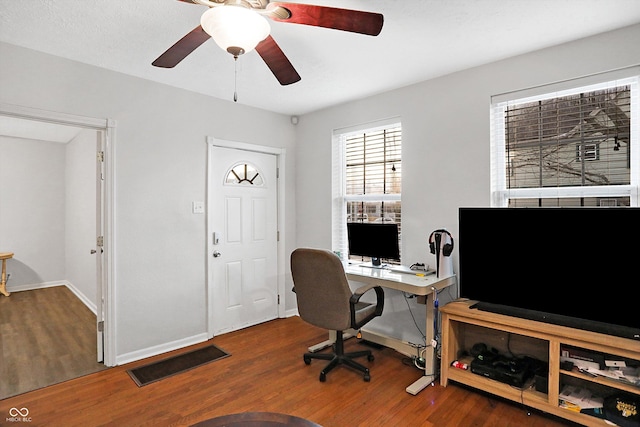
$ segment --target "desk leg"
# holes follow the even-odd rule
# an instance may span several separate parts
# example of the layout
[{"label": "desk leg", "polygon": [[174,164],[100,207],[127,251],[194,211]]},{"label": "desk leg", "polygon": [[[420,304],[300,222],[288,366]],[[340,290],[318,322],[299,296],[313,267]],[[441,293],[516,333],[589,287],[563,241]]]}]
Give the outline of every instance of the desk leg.
[{"label": "desk leg", "polygon": [[[309,347],[308,346],[308,351],[312,353],[319,351],[332,346],[335,342],[336,338],[336,331],[329,331],[329,339]],[[356,335],[346,332],[343,335],[343,340],[351,338]]]},{"label": "desk leg", "polygon": [[11,293],[6,290],[6,259],[2,259],[2,268],[0,280],[0,294],[2,294],[8,297]]},{"label": "desk leg", "polygon": [[425,360],[425,368],[424,375],[412,384],[406,388],[406,392],[415,395],[431,384],[433,384],[436,378],[436,365],[434,348],[432,345],[435,336],[434,325],[434,319],[435,315],[433,307],[436,291],[434,287],[433,293],[426,296],[425,308],[426,312],[426,324],[425,333],[426,337]]},{"label": "desk leg", "polygon": [[327,340],[319,343],[312,346],[308,347],[308,351],[312,353],[320,351],[326,348],[330,347],[334,344],[336,339],[336,335],[335,331],[329,331],[329,336]]},{"label": "desk leg", "polygon": [[406,392],[407,392],[413,395],[417,395],[421,391],[428,386],[434,384],[435,376],[433,375],[423,375],[423,376],[406,388]]}]

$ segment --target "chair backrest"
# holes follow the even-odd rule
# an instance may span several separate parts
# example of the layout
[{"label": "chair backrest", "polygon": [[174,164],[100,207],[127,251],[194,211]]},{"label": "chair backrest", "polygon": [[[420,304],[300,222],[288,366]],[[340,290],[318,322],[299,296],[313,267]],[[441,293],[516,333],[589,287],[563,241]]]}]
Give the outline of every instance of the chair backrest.
[{"label": "chair backrest", "polygon": [[350,306],[349,301],[352,294],[342,263],[336,255],[329,250],[306,248],[297,248],[291,255],[291,269],[299,313],[301,318],[312,325],[331,330],[347,330],[350,326]]}]

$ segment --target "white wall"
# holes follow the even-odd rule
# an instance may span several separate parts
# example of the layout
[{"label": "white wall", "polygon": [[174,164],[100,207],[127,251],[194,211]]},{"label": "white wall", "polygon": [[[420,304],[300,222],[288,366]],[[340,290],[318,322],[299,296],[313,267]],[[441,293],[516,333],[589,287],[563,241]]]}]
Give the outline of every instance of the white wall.
[{"label": "white wall", "polygon": [[[207,136],[286,149],[287,220],[294,217],[292,211],[295,201],[295,183],[292,168],[294,156],[294,128],[287,116],[224,101],[10,45],[0,43],[0,102],[75,115],[115,120],[115,260],[115,307],[116,360],[125,360],[165,349],[177,343],[184,344],[206,333],[205,267],[206,263],[205,216],[191,214],[191,202],[205,200]],[[285,221],[287,248],[292,247],[295,236],[294,221]],[[287,288],[292,286],[287,273]]]},{"label": "white wall", "polygon": [[10,292],[17,287],[33,287],[60,284],[65,278],[65,170],[66,152],[63,144],[35,140],[6,137],[0,137],[0,251],[14,252],[14,258],[7,262],[7,272],[11,274],[7,287]]},{"label": "white wall", "polygon": [[[224,139],[287,148],[286,255],[296,246],[331,247],[331,134],[334,129],[400,115],[403,123],[403,229],[407,231],[402,247],[410,262],[423,261],[434,264],[426,244],[429,232],[444,226],[456,236],[458,206],[489,206],[489,104],[491,95],[623,67],[640,63],[640,24],[628,28],[416,84],[412,86],[302,116],[294,128],[288,117],[219,100],[0,43],[0,102],[99,118],[116,119],[116,256],[117,352],[119,357],[192,337],[205,332],[205,217],[190,214],[191,200],[205,200],[206,135]],[[291,307],[292,293],[287,293],[287,308]],[[286,289],[292,288],[288,272]],[[43,80],[41,70],[47,70],[47,78]]]},{"label": "white wall", "polygon": [[68,285],[95,313],[96,303],[96,257],[89,252],[95,246],[96,230],[96,131],[84,130],[68,144],[61,143],[0,136],[0,212],[0,250],[14,252],[14,257],[7,265],[11,278],[8,284],[8,291],[31,289],[49,286]]},{"label": "white wall", "polygon": [[331,137],[332,130],[396,116],[401,117],[403,128],[403,232],[403,253],[409,257],[406,262],[426,261],[435,264],[435,257],[428,253],[428,235],[436,228],[446,228],[457,235],[457,209],[461,206],[490,206],[489,138],[490,134],[489,113],[490,99],[493,95],[640,64],[640,24],[627,28],[441,77],[397,90],[302,116],[297,127],[297,199],[296,212],[297,244],[331,247]]},{"label": "white wall", "polygon": [[[620,30],[531,53],[434,79],[397,90],[305,115],[300,117],[296,138],[298,146],[296,161],[297,200],[296,209],[297,245],[331,248],[331,137],[332,130],[397,116],[401,117],[403,129],[403,199],[402,214],[404,263],[423,262],[434,266],[436,257],[428,252],[428,235],[436,228],[446,228],[456,237],[458,231],[457,213],[460,206],[490,206],[490,130],[489,115],[490,99],[493,95],[640,64],[640,24]],[[487,229],[487,238],[502,239],[508,251],[509,236],[495,236]],[[453,250],[454,270],[457,271],[457,250]],[[492,266],[487,266],[489,274]]]}]

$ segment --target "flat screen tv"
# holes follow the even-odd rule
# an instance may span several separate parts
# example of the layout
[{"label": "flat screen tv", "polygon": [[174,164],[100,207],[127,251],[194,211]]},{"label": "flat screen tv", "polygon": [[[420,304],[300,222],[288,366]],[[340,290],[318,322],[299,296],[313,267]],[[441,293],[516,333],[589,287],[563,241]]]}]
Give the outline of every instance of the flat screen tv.
[{"label": "flat screen tv", "polygon": [[370,257],[373,266],[382,266],[381,259],[396,260],[400,260],[399,241],[399,231],[397,223],[377,223],[355,222],[348,222],[347,225],[349,255]]},{"label": "flat screen tv", "polygon": [[459,249],[459,267],[458,272],[460,297],[480,301],[474,308],[633,339],[640,340],[640,301],[638,297],[640,284],[640,208],[603,207],[597,208],[464,208],[459,208],[459,234],[456,244]]}]

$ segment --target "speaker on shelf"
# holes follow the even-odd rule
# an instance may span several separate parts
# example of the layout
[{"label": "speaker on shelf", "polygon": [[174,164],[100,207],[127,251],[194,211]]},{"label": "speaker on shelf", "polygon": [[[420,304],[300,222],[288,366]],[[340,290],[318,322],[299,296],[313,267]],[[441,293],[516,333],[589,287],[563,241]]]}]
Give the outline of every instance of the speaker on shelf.
[{"label": "speaker on shelf", "polygon": [[547,394],[548,392],[548,374],[547,376],[536,374],[534,376],[534,386],[536,391]]}]

